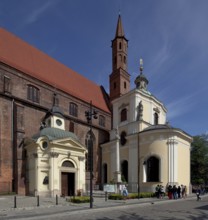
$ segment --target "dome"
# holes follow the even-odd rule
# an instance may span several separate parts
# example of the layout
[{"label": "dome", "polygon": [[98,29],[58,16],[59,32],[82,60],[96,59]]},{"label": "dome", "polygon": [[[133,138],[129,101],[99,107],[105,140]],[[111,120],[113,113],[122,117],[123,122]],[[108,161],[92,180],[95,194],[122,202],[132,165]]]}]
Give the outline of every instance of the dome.
[{"label": "dome", "polygon": [[78,141],[78,139],[76,135],[74,133],[67,131],[57,128],[50,127],[46,127],[41,130],[31,138],[35,140],[36,140],[40,137],[45,136],[47,136],[49,140],[61,139],[66,138],[71,138]]},{"label": "dome", "polygon": [[167,123],[168,124],[162,124],[152,125],[146,128],[142,131],[140,132],[143,132],[155,130],[159,130],[172,129],[177,129],[171,126],[171,125]]}]

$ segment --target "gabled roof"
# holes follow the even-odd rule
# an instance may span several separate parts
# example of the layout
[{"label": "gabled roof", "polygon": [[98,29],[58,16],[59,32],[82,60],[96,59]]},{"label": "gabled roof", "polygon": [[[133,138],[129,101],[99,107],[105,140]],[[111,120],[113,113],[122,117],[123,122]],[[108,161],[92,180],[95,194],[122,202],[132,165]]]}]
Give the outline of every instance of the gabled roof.
[{"label": "gabled roof", "polygon": [[110,113],[105,97],[102,87],[89,80],[76,72],[57,61],[34,47],[30,45],[14,35],[0,27],[0,61],[30,76],[42,81],[63,91],[86,102],[90,102],[92,100],[93,105],[109,113]]}]

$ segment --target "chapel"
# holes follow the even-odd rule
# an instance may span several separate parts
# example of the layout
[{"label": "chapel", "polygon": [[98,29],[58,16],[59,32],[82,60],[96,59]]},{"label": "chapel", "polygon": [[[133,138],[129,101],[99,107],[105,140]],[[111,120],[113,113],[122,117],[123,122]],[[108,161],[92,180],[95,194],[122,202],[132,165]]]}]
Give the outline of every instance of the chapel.
[{"label": "chapel", "polygon": [[[163,103],[150,92],[148,87],[149,81],[144,69],[143,60],[141,59],[137,78],[134,79],[135,85],[133,89],[130,88],[130,75],[128,71],[128,41],[125,35],[120,15],[119,15],[114,38],[111,43],[112,53],[112,71],[109,76],[109,94],[104,88],[61,63],[3,28],[0,28],[0,193],[9,193],[14,192],[20,195],[61,196],[69,196],[88,191],[90,187],[90,174],[91,168],[93,173],[93,190],[103,190],[104,184],[125,182],[130,192],[147,191],[154,191],[154,187],[159,184],[164,186],[168,184],[174,185],[183,184],[190,188],[190,146],[193,138],[181,129],[172,127],[167,121],[166,117],[167,111]],[[96,112],[96,116],[89,122],[87,115],[88,110]]]}]

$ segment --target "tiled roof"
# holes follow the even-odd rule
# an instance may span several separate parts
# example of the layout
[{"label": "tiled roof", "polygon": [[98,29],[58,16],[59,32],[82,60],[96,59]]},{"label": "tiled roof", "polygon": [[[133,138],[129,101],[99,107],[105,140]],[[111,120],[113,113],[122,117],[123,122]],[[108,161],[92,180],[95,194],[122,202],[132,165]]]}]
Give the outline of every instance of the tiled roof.
[{"label": "tiled roof", "polygon": [[47,127],[41,130],[31,138],[35,140],[36,140],[40,137],[45,136],[47,136],[49,140],[53,140],[67,138],[71,138],[75,140],[78,140],[77,136],[74,133],[60,129],[56,128]]},{"label": "tiled roof", "polygon": [[110,112],[107,104],[105,100],[101,86],[98,85],[91,81],[69,68],[54,59],[32,46],[22,40],[4,29],[0,27],[0,61],[29,75],[61,90],[86,102],[90,102],[92,100],[93,105],[107,112]]}]

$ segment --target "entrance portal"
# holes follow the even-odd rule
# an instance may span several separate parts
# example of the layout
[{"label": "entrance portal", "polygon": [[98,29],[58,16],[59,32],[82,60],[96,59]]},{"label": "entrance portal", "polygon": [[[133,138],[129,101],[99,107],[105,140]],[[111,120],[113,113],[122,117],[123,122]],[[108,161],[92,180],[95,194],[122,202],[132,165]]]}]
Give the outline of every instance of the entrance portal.
[{"label": "entrance portal", "polygon": [[75,194],[75,173],[71,173],[63,172],[61,174],[61,195],[64,196],[74,196]]}]

